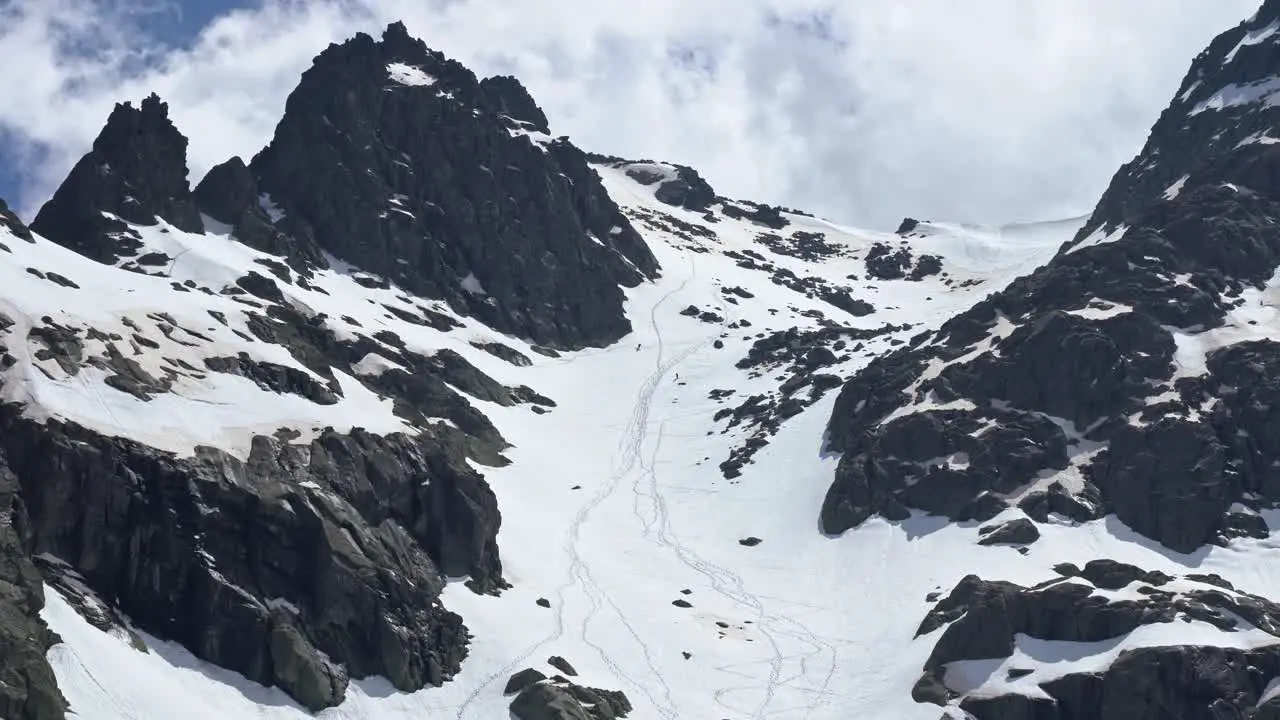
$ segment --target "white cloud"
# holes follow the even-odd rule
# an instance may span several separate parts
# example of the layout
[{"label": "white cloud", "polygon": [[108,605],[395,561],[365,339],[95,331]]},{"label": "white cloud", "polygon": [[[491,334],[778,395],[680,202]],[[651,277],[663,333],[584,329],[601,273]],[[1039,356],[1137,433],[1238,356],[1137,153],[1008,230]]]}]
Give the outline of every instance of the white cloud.
[{"label": "white cloud", "polygon": [[555,134],[567,134],[588,150],[682,162],[698,168],[724,194],[805,208],[841,221],[885,228],[905,215],[968,221],[1005,221],[1087,212],[1116,168],[1136,151],[1193,58],[1215,36],[1254,11],[1258,0],[973,0],[504,0],[500,4],[481,0],[267,0],[261,7],[222,15],[186,48],[171,49],[135,29],[139,4],[123,0],[0,0],[0,66],[15,71],[0,107],[0,139],[29,161],[18,167],[25,184],[17,204],[28,211],[39,204],[91,143],[114,102],[156,92],[169,102],[177,124],[190,138],[193,179],[231,154],[250,156],[266,142],[299,75],[322,48],[361,30],[375,34],[390,20],[403,19],[412,33],[483,74],[507,73],[519,76],[547,112]]}]

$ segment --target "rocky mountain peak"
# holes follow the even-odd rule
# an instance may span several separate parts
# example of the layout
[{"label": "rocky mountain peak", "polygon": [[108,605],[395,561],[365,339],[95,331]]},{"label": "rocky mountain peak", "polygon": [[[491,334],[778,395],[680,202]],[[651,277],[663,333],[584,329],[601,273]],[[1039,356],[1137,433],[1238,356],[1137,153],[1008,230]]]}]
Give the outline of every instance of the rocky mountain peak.
[{"label": "rocky mountain peak", "polygon": [[1280,3],[1268,0],[1253,17],[1216,37],[1207,48],[1196,57],[1168,108],[1160,115],[1139,155],[1118,170],[1089,220],[1071,245],[1076,246],[1098,230],[1105,234],[1132,223],[1154,205],[1177,195],[1187,184],[1207,175],[1222,176],[1250,156],[1252,147],[1280,142],[1280,134],[1272,130],[1280,120]]},{"label": "rocky mountain peak", "polygon": [[1270,312],[1280,258],[1280,242],[1273,229],[1280,216],[1280,139],[1267,134],[1280,118],[1280,56],[1273,2],[1256,18],[1214,39],[1152,131],[1146,149],[1119,173],[1087,226],[1049,263],[945,323],[936,334],[918,336],[908,349],[875,360],[846,386],[831,421],[831,442],[845,454],[823,511],[824,528],[839,533],[875,514],[901,520],[914,509],[959,520],[988,520],[1014,503],[1035,520],[1055,514],[1081,522],[1113,513],[1133,530],[1181,553],[1259,531],[1255,510],[1279,504],[1267,423],[1249,408],[1280,392],[1260,369],[1280,365]]},{"label": "rocky mountain peak", "polygon": [[529,125],[532,129],[545,134],[550,134],[548,121],[544,113],[521,83],[513,76],[492,76],[481,81],[480,90],[489,102],[493,111]]},{"label": "rocky mountain peak", "polygon": [[186,154],[187,140],[170,121],[167,104],[153,93],[135,107],[127,101],[116,105],[88,154],[82,157],[48,203],[42,208],[31,225],[33,231],[101,262],[112,262],[131,253],[137,242],[125,233],[125,222],[151,226],[161,219],[181,229],[196,232],[202,231],[202,222],[194,204],[187,178]]},{"label": "rocky mountain peak", "polygon": [[310,241],[305,227],[299,228],[290,218],[282,217],[260,192],[257,181],[249,167],[238,155],[212,168],[195,188],[194,195],[197,205],[206,216],[227,225],[240,241],[265,252],[287,258],[294,269],[305,275],[314,267],[324,267],[326,262],[318,247]]},{"label": "rocky mountain peak", "polygon": [[300,241],[383,276],[416,293],[440,299],[494,327],[550,346],[571,347],[609,343],[631,330],[622,310],[622,286],[633,286],[657,274],[658,264],[634,228],[613,202],[579,150],[546,134],[546,118],[522,86],[507,77],[480,82],[470,70],[412,38],[399,23],[389,26],[379,42],[364,34],[322,52],[290,97],[272,142],[249,165],[258,187]]}]

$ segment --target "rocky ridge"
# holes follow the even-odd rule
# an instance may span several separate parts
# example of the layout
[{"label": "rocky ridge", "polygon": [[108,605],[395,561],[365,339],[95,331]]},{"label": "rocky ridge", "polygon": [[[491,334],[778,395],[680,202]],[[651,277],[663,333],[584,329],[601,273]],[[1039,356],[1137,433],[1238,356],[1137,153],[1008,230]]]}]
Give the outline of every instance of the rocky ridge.
[{"label": "rocky ridge", "polygon": [[[65,709],[42,651],[53,642],[40,628],[41,587],[32,556],[45,558],[50,583],[67,572],[121,622],[182,644],[198,657],[284,691],[311,711],[340,704],[350,680],[377,674],[404,692],[449,680],[466,655],[468,631],[438,600],[446,577],[464,577],[479,594],[506,588],[495,539],[500,519],[493,493],[470,462],[500,467],[507,442],[471,400],[548,412],[556,403],[527,386],[504,386],[453,349],[425,346],[416,337],[470,327],[473,320],[552,346],[608,343],[628,331],[620,288],[656,276],[658,264],[574,147],[546,136],[546,121],[517,81],[477,78],[392,25],[378,42],[363,34],[322,54],[292,96],[276,140],[249,165],[235,158],[212,170],[193,191],[187,181],[186,142],[157,96],[115,107],[98,139],[28,229],[3,207],[4,252],[25,266],[25,290],[0,306],[0,389],[5,397],[0,458],[8,555],[4,660],[6,717],[61,718]],[[179,404],[231,385],[332,423],[263,416],[224,448],[208,434],[224,419],[189,433],[123,431],[120,408]],[[107,415],[60,405],[43,385],[101,381]],[[377,398],[387,411],[372,432],[342,416],[363,397]],[[171,311],[142,312],[116,300],[133,293],[171,296]],[[515,368],[528,358],[501,340],[468,340]],[[100,292],[103,317],[78,318],[69,310]],[[362,294],[369,304],[337,316],[320,309]],[[379,151],[358,151],[352,143],[377,136]],[[84,257],[59,254],[45,237]],[[338,105],[361,92],[366,102]],[[234,269],[241,256],[255,269]]]},{"label": "rocky ridge", "polygon": [[[1273,457],[1264,420],[1246,406],[1273,391],[1257,371],[1273,362],[1273,276],[1280,263],[1280,247],[1269,227],[1280,217],[1280,195],[1271,179],[1278,155],[1262,142],[1198,147],[1192,129],[1210,122],[1231,125],[1237,113],[1270,112],[1249,104],[1231,105],[1225,118],[1208,106],[1196,112],[1185,90],[1157,124],[1146,150],[1131,166],[1186,179],[1140,206],[1131,203],[1122,220],[1104,220],[1113,204],[1105,197],[1091,221],[1048,264],[888,356],[875,360],[844,388],[830,424],[830,447],[845,454],[821,515],[823,528],[840,534],[875,514],[902,520],[914,509],[962,520],[986,520],[1015,503],[1043,517],[1045,509],[1082,521],[1113,513],[1136,531],[1182,553],[1259,528],[1247,516],[1280,500],[1269,478]],[[1231,62],[1224,61],[1248,29],[1241,27],[1222,35],[1195,64],[1186,85],[1206,94],[1238,81],[1239,65],[1254,69],[1261,46],[1242,45]],[[1132,187],[1131,172],[1121,171],[1107,196],[1146,197]],[[1251,23],[1258,28],[1276,20],[1270,2]],[[1173,154],[1159,148],[1185,143],[1198,149]]]},{"label": "rocky ridge", "polygon": [[[1274,141],[1275,34],[1280,25],[1280,3],[1268,2],[1247,22],[1219,36],[1198,58],[1140,154],[1118,172],[1088,222],[1047,264],[890,354],[875,359],[843,388],[828,426],[828,448],[843,454],[819,518],[824,531],[840,535],[875,516],[910,527],[929,514],[961,523],[1001,520],[980,530],[980,544],[1034,543],[1044,526],[1077,526],[1107,518],[1155,543],[1174,561],[1193,567],[1204,547],[1271,535],[1265,513],[1280,504],[1273,477],[1277,459],[1268,418],[1273,402],[1280,322],[1276,298],[1280,250],[1273,228],[1280,216]],[[1280,717],[1272,687],[1277,674],[1274,602],[1244,593],[1217,576],[1153,573],[1105,559],[1084,566],[1058,566],[1062,578],[1030,587],[967,576],[924,619],[917,636],[933,649],[912,697],[949,708],[945,717],[991,719]],[[920,223],[908,220],[899,231],[914,236]]]}]

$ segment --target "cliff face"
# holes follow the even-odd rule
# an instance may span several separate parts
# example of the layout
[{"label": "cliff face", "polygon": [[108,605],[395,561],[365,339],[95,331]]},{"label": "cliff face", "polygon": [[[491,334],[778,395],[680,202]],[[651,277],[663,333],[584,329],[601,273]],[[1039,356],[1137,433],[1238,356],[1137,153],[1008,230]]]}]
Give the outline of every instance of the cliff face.
[{"label": "cliff face", "polygon": [[[384,327],[375,335],[340,336],[301,298],[331,295],[342,286],[390,300],[394,292],[360,286],[348,277],[309,275],[316,283],[342,281],[328,291],[270,261],[226,284],[182,278],[176,257],[208,252],[215,259],[235,250],[223,237],[184,233],[171,224],[126,226],[131,243],[113,245],[131,271],[98,265],[56,247],[9,218],[0,251],[29,271],[5,281],[29,283],[0,306],[0,390],[8,402],[0,408],[0,673],[0,715],[35,720],[63,717],[64,706],[43,652],[55,641],[41,624],[42,580],[60,589],[94,625],[124,633],[136,628],[181,643],[196,656],[284,690],[312,711],[341,703],[350,679],[378,674],[405,692],[448,680],[466,655],[467,633],[461,618],[440,605],[445,577],[466,577],[475,592],[496,593],[505,587],[495,538],[501,520],[492,491],[469,461],[500,466],[506,441],[464,395],[506,405],[552,402],[527,388],[506,388],[455,354],[419,352]],[[343,430],[282,415],[271,434],[247,434],[223,447],[196,443],[185,450],[167,443],[185,425],[212,439],[273,406],[302,408],[302,414],[339,410],[368,388],[386,398],[385,417],[354,418]],[[403,327],[458,326],[457,319],[400,309]],[[82,389],[90,403],[58,404],[60,382]],[[357,423],[389,423],[403,431],[370,433]],[[155,243],[175,237],[193,243],[181,251]],[[164,298],[163,309],[146,309],[147,298]]]}]

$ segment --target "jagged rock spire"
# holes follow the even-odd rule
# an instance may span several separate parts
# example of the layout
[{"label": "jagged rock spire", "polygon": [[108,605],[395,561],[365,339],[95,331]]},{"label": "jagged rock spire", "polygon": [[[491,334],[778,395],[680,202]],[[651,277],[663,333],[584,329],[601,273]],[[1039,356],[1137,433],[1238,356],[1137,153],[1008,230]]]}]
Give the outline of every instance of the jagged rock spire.
[{"label": "jagged rock spire", "polygon": [[134,251],[135,243],[120,234],[125,225],[102,216],[106,212],[126,222],[148,225],[162,219],[181,229],[198,233],[204,228],[188,187],[186,159],[187,140],[170,121],[167,104],[153,93],[136,108],[129,102],[116,105],[89,153],[82,158],[32,223],[32,229],[52,240],[102,262],[111,262]]}]

